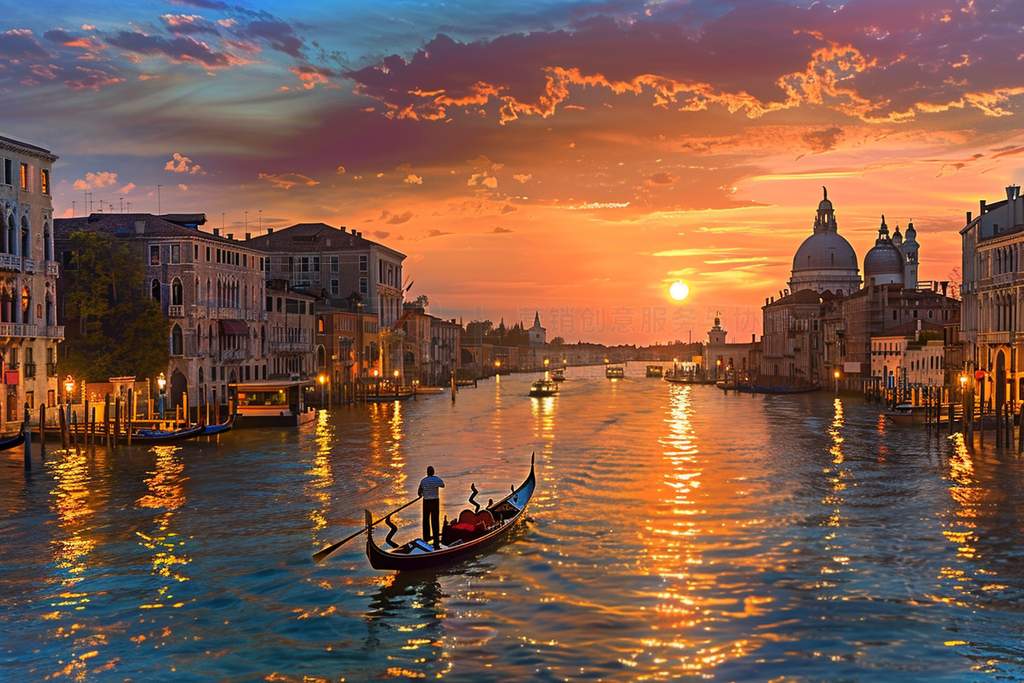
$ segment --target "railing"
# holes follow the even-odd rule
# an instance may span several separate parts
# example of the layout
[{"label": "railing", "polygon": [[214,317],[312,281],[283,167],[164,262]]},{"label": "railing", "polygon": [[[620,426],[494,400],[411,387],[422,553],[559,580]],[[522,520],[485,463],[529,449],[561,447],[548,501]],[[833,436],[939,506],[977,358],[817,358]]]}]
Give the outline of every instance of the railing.
[{"label": "railing", "polygon": [[27,378],[35,378],[36,372],[37,367],[35,362],[26,362],[24,365],[24,376]]},{"label": "railing", "polygon": [[64,339],[65,334],[65,330],[64,326],[54,326],[46,326],[46,337],[56,339]]},{"label": "railing", "polygon": [[22,271],[22,260],[20,256],[9,254],[0,254],[0,270]]},{"label": "railing", "polygon": [[46,363],[46,369],[47,377],[57,377],[57,363]]},{"label": "railing", "polygon": [[219,355],[221,361],[238,361],[246,359],[246,353],[244,349],[228,349],[226,350],[222,350]]},{"label": "railing", "polygon": [[59,276],[59,263],[57,262],[51,261],[46,263],[46,274],[49,276]]},{"label": "railing", "polygon": [[269,346],[272,352],[312,353],[313,347],[311,342],[270,342]]},{"label": "railing", "polygon": [[184,318],[184,305],[168,305],[168,317],[173,318]]},{"label": "railing", "polygon": [[31,259],[23,259],[24,272],[29,273],[35,273],[35,261]]}]

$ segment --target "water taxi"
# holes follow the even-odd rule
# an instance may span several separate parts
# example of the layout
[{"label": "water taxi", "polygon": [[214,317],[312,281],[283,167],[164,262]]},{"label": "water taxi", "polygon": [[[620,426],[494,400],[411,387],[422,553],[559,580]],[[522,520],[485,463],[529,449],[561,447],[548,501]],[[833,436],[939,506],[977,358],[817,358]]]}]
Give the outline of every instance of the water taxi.
[{"label": "water taxi", "polygon": [[548,379],[542,379],[532,383],[529,392],[529,396],[534,397],[541,397],[552,396],[558,392],[558,386],[555,381]]}]

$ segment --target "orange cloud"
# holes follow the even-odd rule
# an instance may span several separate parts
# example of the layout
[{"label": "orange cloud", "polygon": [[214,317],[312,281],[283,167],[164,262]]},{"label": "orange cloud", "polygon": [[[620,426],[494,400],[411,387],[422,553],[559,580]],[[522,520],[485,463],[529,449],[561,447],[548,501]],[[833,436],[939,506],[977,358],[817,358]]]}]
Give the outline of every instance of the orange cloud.
[{"label": "orange cloud", "polygon": [[315,186],[320,183],[308,177],[297,173],[271,174],[260,173],[257,178],[269,181],[274,189],[290,189],[298,185]]}]

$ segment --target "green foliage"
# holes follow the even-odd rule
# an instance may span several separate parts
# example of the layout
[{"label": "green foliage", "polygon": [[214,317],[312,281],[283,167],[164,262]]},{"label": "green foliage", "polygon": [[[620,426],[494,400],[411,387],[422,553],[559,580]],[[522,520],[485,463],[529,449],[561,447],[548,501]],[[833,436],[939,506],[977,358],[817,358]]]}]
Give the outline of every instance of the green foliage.
[{"label": "green foliage", "polygon": [[555,336],[550,342],[550,346],[562,346],[566,344],[565,339],[560,336]]},{"label": "green foliage", "polygon": [[145,272],[141,260],[133,255],[128,245],[115,237],[103,233],[77,232],[70,235],[70,248],[74,253],[70,267],[61,273],[68,283],[65,304],[68,334],[61,350],[61,372],[89,382],[103,381],[116,376],[152,377],[167,367],[169,355],[169,323],[164,317],[159,303],[148,296],[144,286]]}]

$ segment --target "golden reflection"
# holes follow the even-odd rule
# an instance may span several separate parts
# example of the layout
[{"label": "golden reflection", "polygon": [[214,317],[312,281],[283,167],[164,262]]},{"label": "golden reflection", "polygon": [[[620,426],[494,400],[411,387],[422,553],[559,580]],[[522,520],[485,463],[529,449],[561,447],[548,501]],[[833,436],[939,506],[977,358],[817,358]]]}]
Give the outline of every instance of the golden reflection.
[{"label": "golden reflection", "polygon": [[334,438],[334,429],[329,423],[327,411],[319,411],[317,418],[315,437],[317,449],[307,473],[310,479],[305,488],[307,493],[314,503],[309,512],[311,518],[314,545],[324,542],[316,534],[327,526],[327,514],[331,498],[330,490],[334,482],[332,466],[330,458],[331,448]]},{"label": "golden reflection", "polygon": [[551,455],[555,437],[554,422],[555,411],[557,404],[556,396],[546,396],[530,399],[534,428],[533,437],[543,441],[542,454]]},{"label": "golden reflection", "polygon": [[[951,451],[948,461],[949,492],[956,505],[952,520],[944,524],[943,534],[949,541],[957,545],[957,555],[962,558],[971,559],[975,557],[978,538],[976,519],[979,507],[982,503],[982,494],[976,486],[974,462],[961,433],[950,436]],[[942,569],[941,576],[945,578],[951,578],[958,582],[956,590],[967,590],[963,584],[973,580],[961,571],[946,567]]]},{"label": "golden reflection", "polygon": [[701,504],[710,494],[702,491],[705,470],[692,421],[694,411],[692,386],[673,386],[670,390],[670,405],[665,419],[667,434],[660,440],[665,466],[660,476],[660,491],[651,491],[656,516],[646,526],[647,536],[646,559],[650,564],[649,571],[663,579],[663,587],[653,596],[657,618],[651,622],[660,637],[641,640],[643,650],[618,660],[622,665],[633,668],[637,666],[637,658],[647,653],[656,667],[636,680],[672,678],[685,674],[696,674],[709,677],[713,668],[729,660],[746,655],[754,647],[744,640],[714,644],[707,635],[714,622],[761,609],[759,605],[771,599],[749,596],[743,604],[743,611],[725,611],[739,602],[733,599],[718,599],[708,595],[714,581],[703,567],[704,559],[700,551],[703,536],[729,534],[725,528],[707,526]]},{"label": "golden reflection", "polygon": [[176,510],[185,504],[184,484],[188,478],[184,476],[184,466],[178,456],[179,446],[156,446],[151,450],[156,454],[155,469],[145,481],[149,492],[136,502],[137,507],[164,511],[154,517],[154,530],[148,534],[137,532],[141,546],[153,552],[152,569],[154,575],[164,580],[156,595],[148,602],[140,605],[140,609],[156,609],[166,607],[180,608],[186,603],[176,598],[174,587],[190,579],[180,571],[192,561],[183,551],[186,541],[170,528]]},{"label": "golden reflection", "polygon": [[[831,513],[823,525],[830,527],[839,527],[841,522],[842,505],[845,501],[842,495],[847,486],[846,481],[851,475],[850,469],[842,467],[844,460],[842,445],[844,440],[841,431],[844,424],[843,406],[841,399],[834,399],[834,410],[833,419],[828,431],[832,441],[829,452],[832,457],[831,466],[823,470],[831,489],[822,500],[822,504],[832,508]],[[834,532],[826,536],[826,540],[830,542],[825,548],[830,551],[841,547],[832,543],[837,538]],[[842,556],[838,555],[833,558],[834,562],[844,565],[849,561]],[[834,569],[825,567],[822,573],[833,573]]]}]

